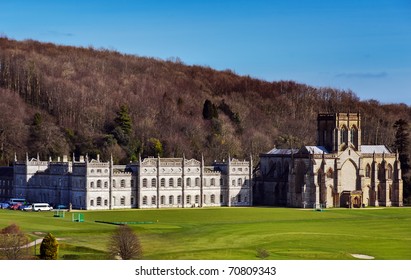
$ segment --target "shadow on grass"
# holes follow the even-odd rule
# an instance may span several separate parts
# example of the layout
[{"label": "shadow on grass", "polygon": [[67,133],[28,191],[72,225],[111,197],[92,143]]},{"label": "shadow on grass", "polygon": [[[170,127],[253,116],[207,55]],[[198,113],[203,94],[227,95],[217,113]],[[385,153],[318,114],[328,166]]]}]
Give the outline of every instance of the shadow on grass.
[{"label": "shadow on grass", "polygon": [[67,244],[60,244],[59,249],[59,259],[64,260],[104,260],[108,259],[107,252],[93,249],[82,246],[75,246]]}]

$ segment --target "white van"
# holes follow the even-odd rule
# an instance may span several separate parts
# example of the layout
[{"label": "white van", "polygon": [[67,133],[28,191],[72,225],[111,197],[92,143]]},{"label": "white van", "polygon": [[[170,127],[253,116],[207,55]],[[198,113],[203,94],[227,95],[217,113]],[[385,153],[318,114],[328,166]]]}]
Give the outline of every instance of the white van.
[{"label": "white van", "polygon": [[33,203],[32,206],[32,211],[50,211],[54,209],[47,203]]},{"label": "white van", "polygon": [[11,205],[18,204],[25,204],[26,202],[27,201],[23,198],[12,198],[9,200],[9,204]]}]

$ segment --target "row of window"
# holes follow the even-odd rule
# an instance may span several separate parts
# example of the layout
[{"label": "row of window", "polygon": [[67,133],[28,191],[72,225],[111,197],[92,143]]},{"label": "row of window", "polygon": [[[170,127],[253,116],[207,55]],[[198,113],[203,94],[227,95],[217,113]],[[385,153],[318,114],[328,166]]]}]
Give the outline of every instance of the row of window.
[{"label": "row of window", "polygon": [[[175,203],[175,196],[171,195],[168,198],[168,204],[171,205],[178,204],[182,204],[182,195],[178,195]],[[193,203],[191,194],[186,196],[186,201],[184,201],[188,204],[192,204]],[[165,205],[166,203],[166,195],[165,197],[164,195],[160,197],[160,205]],[[151,205],[157,205],[157,197],[152,195],[151,200]],[[194,203],[199,205],[200,201],[200,195],[195,195],[194,198]],[[142,204],[144,205],[148,205],[148,198],[147,196],[143,196],[142,200]],[[212,204],[216,203],[216,199],[214,194],[213,194],[211,195],[210,196],[210,203]],[[207,197],[205,194],[202,202],[207,203]],[[220,198],[220,202],[223,203],[223,197],[221,194]]]},{"label": "row of window", "polygon": [[[96,206],[108,206],[108,199],[104,199],[103,201],[102,197],[97,197],[96,200],[92,199],[90,201],[90,206],[94,206],[94,202],[96,202]],[[123,197],[120,197],[120,204],[121,206],[125,206],[126,204],[126,200],[125,196],[121,196]],[[116,206],[117,202],[116,197],[113,197],[112,200],[113,205]],[[130,204],[133,205],[134,203],[134,197],[131,197],[130,200]]]},{"label": "row of window", "polygon": [[[378,164],[378,179],[380,180],[384,180],[385,175],[385,171],[381,164]],[[391,164],[388,164],[386,169],[387,171],[387,179],[393,179],[393,168]],[[371,176],[371,166],[368,164],[367,163],[365,170],[365,176],[368,178],[372,177]]]},{"label": "row of window", "polygon": [[7,189],[0,188],[0,195],[3,196],[7,196],[12,194],[12,189],[5,188]]},{"label": "row of window", "polygon": [[[102,173],[102,169],[96,169],[97,174],[98,173]],[[108,169],[104,169],[104,173],[108,173]],[[92,168],[90,172],[93,173],[96,171],[93,169]]]},{"label": "row of window", "polygon": [[[166,205],[168,202],[168,205],[172,205],[176,204],[181,205],[182,203],[182,195],[178,195],[175,202],[175,196],[172,195],[168,196],[168,200],[166,202],[166,196],[162,195],[161,197],[160,195],[160,205]],[[223,204],[224,202],[224,196],[220,194],[220,202],[216,201],[216,196],[213,194],[209,196],[209,201],[206,194],[203,197],[203,203],[207,204],[208,203],[212,204],[219,203]],[[188,204],[193,204],[191,203],[199,204],[200,202],[200,195],[195,195],[194,197],[194,201],[192,200],[193,198],[190,194],[185,197],[185,203]],[[248,200],[247,196],[243,196],[239,194],[235,197],[233,197],[233,202],[237,202],[240,203],[244,202],[248,202]],[[157,205],[157,196],[153,195],[155,196],[151,196],[151,205]],[[148,205],[148,196],[143,196],[142,199],[142,204],[144,205]]]},{"label": "row of window", "polygon": [[[380,163],[378,166],[378,178],[379,180],[383,180],[385,171],[383,167],[382,167]],[[387,171],[387,179],[393,179],[393,169],[391,164],[388,164],[386,169]],[[370,178],[371,176],[371,168],[370,164],[367,164],[365,170],[365,177]],[[332,169],[330,168],[326,174],[328,178],[332,178],[334,177],[334,173]]]},{"label": "row of window", "polygon": [[0,180],[0,186],[12,186],[12,180]]},{"label": "row of window", "polygon": [[[168,181],[168,185],[166,185],[166,180],[165,178],[161,178],[160,183],[160,187],[182,187],[182,178],[177,178],[177,181],[173,178],[169,178]],[[190,187],[192,186],[199,187],[200,183],[200,177],[199,179],[198,177],[194,179],[194,184],[193,186],[192,178],[187,178],[186,181],[186,185],[184,186]],[[237,183],[238,187],[243,185],[243,180],[244,179],[240,178],[237,180],[232,180],[232,184],[234,187]],[[156,178],[152,178],[151,181],[151,187],[155,188],[156,186],[157,188],[157,182]],[[145,178],[142,181],[142,185],[144,188],[148,187],[148,180],[149,179]],[[210,186],[215,186],[217,181],[213,178],[211,178],[210,181]],[[220,180],[220,185],[222,186],[224,182],[222,178]],[[206,186],[206,179],[204,179],[204,183]]]},{"label": "row of window", "polygon": [[[98,188],[102,188],[104,185],[104,188],[108,188],[108,183],[107,181],[97,180],[96,183],[96,187]],[[126,180],[124,179],[123,178],[120,182],[120,186],[121,188],[125,188],[126,186]],[[93,181],[91,182],[90,183],[90,188],[94,188],[95,186],[95,182]],[[117,180],[113,180],[112,185],[114,187],[116,187],[117,186],[116,181]],[[134,186],[134,180],[131,180],[130,183],[131,186]]]}]

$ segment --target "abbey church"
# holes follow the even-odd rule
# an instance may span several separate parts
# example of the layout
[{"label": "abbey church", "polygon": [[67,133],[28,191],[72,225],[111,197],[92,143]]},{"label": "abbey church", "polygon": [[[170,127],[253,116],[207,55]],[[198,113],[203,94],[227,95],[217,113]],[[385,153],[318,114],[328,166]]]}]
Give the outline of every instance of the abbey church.
[{"label": "abbey church", "polygon": [[317,120],[317,146],[304,146],[298,149],[279,149],[275,148],[268,152],[260,155],[259,173],[256,179],[254,194],[255,199],[264,205],[310,208],[384,206],[403,206],[403,185],[398,154],[392,152],[385,145],[361,145],[361,115],[357,113],[335,113],[333,114],[319,114]]}]

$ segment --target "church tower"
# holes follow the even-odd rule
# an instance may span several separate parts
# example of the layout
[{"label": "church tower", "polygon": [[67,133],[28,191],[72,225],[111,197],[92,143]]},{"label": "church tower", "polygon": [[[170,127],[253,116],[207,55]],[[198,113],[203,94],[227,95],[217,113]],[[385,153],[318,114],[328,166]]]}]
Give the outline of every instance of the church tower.
[{"label": "church tower", "polygon": [[361,117],[360,113],[328,113],[324,114],[319,114],[317,118],[317,146],[323,146],[330,152],[336,152],[344,150],[349,146],[350,146],[356,150],[360,150],[361,144]]}]

